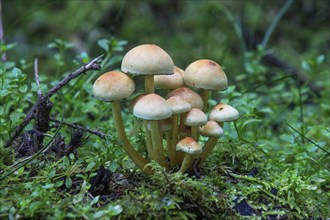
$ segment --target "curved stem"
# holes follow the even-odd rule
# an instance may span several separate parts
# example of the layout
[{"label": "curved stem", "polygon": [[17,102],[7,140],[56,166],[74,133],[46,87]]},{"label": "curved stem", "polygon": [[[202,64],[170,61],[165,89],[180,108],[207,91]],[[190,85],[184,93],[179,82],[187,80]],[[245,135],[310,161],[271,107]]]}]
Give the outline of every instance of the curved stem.
[{"label": "curved stem", "polygon": [[220,138],[213,137],[209,137],[209,138],[204,147],[203,146],[203,150],[200,156],[200,158],[198,162],[197,161],[197,166],[200,166],[206,159],[213,150],[216,145],[216,144],[219,139]]},{"label": "curved stem", "polygon": [[194,159],[196,156],[197,155],[188,154],[186,153],[183,161],[179,171],[178,172],[184,173],[191,165],[192,164]]},{"label": "curved stem", "polygon": [[202,89],[201,96],[204,104],[203,108],[203,112],[206,112],[207,110],[208,104],[209,94],[209,90],[205,89]]},{"label": "curved stem", "polygon": [[198,126],[192,126],[191,129],[191,136],[194,140],[198,141]]},{"label": "curved stem", "polygon": [[148,121],[146,120],[144,120],[144,124],[146,136],[146,143],[147,147],[148,155],[150,159],[151,160],[155,160],[155,156],[153,147],[152,142],[151,133],[149,129],[148,128]]},{"label": "curved stem", "polygon": [[150,93],[154,93],[154,76],[152,75],[146,75],[145,78],[145,93],[149,94]]},{"label": "curved stem", "polygon": [[173,123],[172,131],[171,148],[170,150],[169,148],[169,153],[171,164],[175,164],[176,162],[176,151],[175,147],[177,142],[178,136],[179,116],[178,114],[174,114],[172,117],[172,125]]},{"label": "curved stem", "polygon": [[158,163],[165,168],[167,169],[165,170],[169,170],[169,168],[166,162],[166,161],[165,157],[163,153],[163,149],[162,138],[161,139],[158,123],[159,122],[155,120],[151,120],[150,122],[151,128],[151,133],[153,148],[156,162]]},{"label": "curved stem", "polygon": [[153,172],[150,168],[145,166],[148,164],[148,161],[139,154],[130,143],[126,135],[126,134],[123,123],[122,118],[120,106],[120,102],[119,101],[115,101],[113,102],[112,103],[112,108],[114,123],[116,129],[118,134],[119,140],[121,143],[122,147],[135,164],[146,174],[149,175],[153,174]]}]

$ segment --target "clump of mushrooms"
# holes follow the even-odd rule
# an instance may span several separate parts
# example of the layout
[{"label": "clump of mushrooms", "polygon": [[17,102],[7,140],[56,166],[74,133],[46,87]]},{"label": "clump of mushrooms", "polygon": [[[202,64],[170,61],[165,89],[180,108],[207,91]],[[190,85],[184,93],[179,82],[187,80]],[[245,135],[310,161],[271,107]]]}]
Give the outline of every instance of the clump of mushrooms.
[{"label": "clump of mushrooms", "polygon": [[[214,61],[206,59],[198,60],[190,64],[184,71],[176,66],[170,56],[159,46],[152,44],[144,44],[133,48],[123,57],[121,68],[122,72],[118,71],[113,71],[105,73],[96,80],[93,86],[93,94],[96,99],[112,103],[113,122],[117,132],[118,137],[123,149],[135,164],[147,175],[152,175],[153,171],[148,165],[153,160],[168,171],[176,171],[184,173],[193,166],[200,167],[212,152],[223,133],[223,123],[239,119],[239,113],[235,108],[227,104],[219,103],[208,113],[208,101],[211,91],[220,91],[229,87],[226,75],[219,64]],[[145,159],[135,148],[126,135],[122,117],[120,100],[127,98],[135,92],[135,83],[128,75],[139,75],[144,76],[144,91],[137,91],[139,95],[135,97],[129,105],[130,112],[137,118],[144,122],[144,130],[146,138],[146,147],[148,154]],[[159,93],[154,87],[161,88],[164,95],[164,90],[169,93],[163,97]],[[200,141],[200,136],[206,137],[207,141]],[[164,131],[167,136],[163,141]]]}]

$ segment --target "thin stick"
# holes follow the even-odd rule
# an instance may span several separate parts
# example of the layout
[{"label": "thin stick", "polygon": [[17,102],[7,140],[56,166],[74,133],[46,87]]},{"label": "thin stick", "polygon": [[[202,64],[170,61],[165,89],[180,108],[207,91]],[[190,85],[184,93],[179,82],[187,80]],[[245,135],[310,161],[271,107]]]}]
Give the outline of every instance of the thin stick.
[{"label": "thin stick", "polygon": [[[63,79],[49,91],[46,95],[42,97],[40,101],[42,102],[49,98],[53,95],[65,85],[73,79],[82,74],[90,70],[98,70],[100,69],[100,65],[98,64],[99,58],[100,60],[103,56],[103,55],[94,59],[88,63],[82,66],[78,69],[75,71],[71,73]],[[27,113],[25,118],[21,124],[17,127],[12,137],[8,140],[4,146],[6,148],[10,146],[13,142],[19,135],[25,127],[32,119],[38,107],[38,101]]]},{"label": "thin stick", "polygon": [[34,66],[35,80],[38,87],[38,91],[37,92],[39,100],[42,96],[42,93],[40,87],[40,83],[38,69],[38,60],[36,57],[34,61]]},{"label": "thin stick", "polygon": [[107,136],[104,133],[97,131],[89,129],[79,125],[63,122],[61,122],[61,121],[54,118],[50,118],[50,121],[55,122],[57,126],[58,125],[60,124],[65,125],[69,127],[77,129],[82,130],[95,135],[100,137],[101,138],[103,139]]}]

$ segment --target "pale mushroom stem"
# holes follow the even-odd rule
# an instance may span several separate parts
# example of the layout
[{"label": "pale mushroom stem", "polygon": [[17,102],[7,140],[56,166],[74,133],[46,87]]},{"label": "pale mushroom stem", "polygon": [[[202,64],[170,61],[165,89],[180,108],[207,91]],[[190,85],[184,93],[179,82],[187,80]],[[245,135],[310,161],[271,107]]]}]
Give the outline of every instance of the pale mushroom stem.
[{"label": "pale mushroom stem", "polygon": [[112,104],[112,110],[115,128],[116,128],[119,138],[121,144],[123,148],[127,154],[132,160],[144,173],[148,175],[152,175],[154,173],[153,172],[150,167],[145,167],[148,163],[148,161],[139,154],[130,143],[126,135],[126,133],[124,127],[121,113],[120,102],[118,101],[113,101]]},{"label": "pale mushroom stem", "polygon": [[208,104],[209,94],[209,90],[205,89],[202,89],[201,96],[204,104],[203,109],[204,112],[208,111],[207,110]]},{"label": "pale mushroom stem", "polygon": [[154,93],[154,76],[152,75],[147,75],[143,78],[145,78],[145,93],[149,94],[150,93]]},{"label": "pale mushroom stem", "polygon": [[150,159],[151,160],[155,160],[155,155],[152,143],[151,132],[148,128],[148,121],[146,120],[144,120],[144,124],[146,136],[146,143],[147,147],[148,155]]},{"label": "pale mushroom stem", "polygon": [[192,126],[191,129],[191,137],[196,140],[198,140],[198,127],[196,126]]},{"label": "pale mushroom stem", "polygon": [[175,164],[176,162],[176,152],[175,148],[178,138],[179,119],[179,114],[174,114],[172,118],[173,122],[172,132],[171,149],[169,151],[170,160],[172,164]]},{"label": "pale mushroom stem", "polygon": [[217,137],[209,137],[209,138],[204,147],[203,146],[203,150],[200,156],[198,161],[197,162],[197,167],[201,167],[200,166],[206,159],[213,150],[217,143],[217,141],[220,139]]},{"label": "pale mushroom stem", "polygon": [[182,163],[179,171],[178,172],[184,173],[191,165],[192,164],[194,159],[197,156],[195,155],[194,155],[186,153],[184,157],[184,159]]},{"label": "pale mushroom stem", "polygon": [[159,127],[158,122],[157,120],[151,120],[150,122],[151,128],[151,132],[153,147],[155,158],[156,162],[157,162],[163,167],[167,170],[169,170],[169,168],[166,162],[166,160],[163,152],[163,148],[162,139],[160,135]]}]

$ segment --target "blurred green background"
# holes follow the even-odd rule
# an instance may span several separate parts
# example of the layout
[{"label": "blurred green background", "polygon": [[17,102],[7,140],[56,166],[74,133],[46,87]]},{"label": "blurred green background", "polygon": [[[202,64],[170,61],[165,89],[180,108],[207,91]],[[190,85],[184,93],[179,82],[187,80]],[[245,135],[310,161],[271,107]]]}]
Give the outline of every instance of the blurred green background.
[{"label": "blurred green background", "polygon": [[[42,0],[3,0],[3,19],[5,42],[10,43],[17,42],[19,46],[10,53],[11,58],[24,58],[28,61],[32,61],[34,57],[39,57],[41,71],[49,73],[54,72],[55,65],[43,59],[52,54],[52,50],[45,49],[47,45],[55,39],[60,39],[74,43],[75,47],[71,51],[73,57],[82,52],[87,52],[92,56],[97,56],[103,52],[96,45],[97,39],[114,37],[128,41],[127,50],[137,45],[145,43],[155,43],[165,49],[172,57],[176,65],[184,69],[193,61],[203,58],[213,59],[225,68],[228,76],[232,80],[244,70],[244,55],[246,51],[254,51],[256,43],[261,43],[267,30],[286,1],[258,0],[205,1],[193,0],[187,1],[165,0],[115,0],[71,0],[67,1],[61,0],[50,1]],[[300,0],[293,2],[272,33],[266,49],[268,49],[289,64],[299,69],[302,61],[323,54],[328,57],[330,44],[329,21],[330,0]],[[237,27],[243,28],[245,37],[239,36]]]}]

